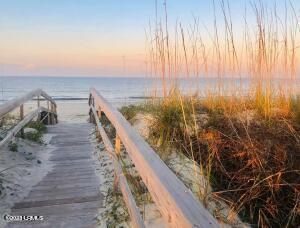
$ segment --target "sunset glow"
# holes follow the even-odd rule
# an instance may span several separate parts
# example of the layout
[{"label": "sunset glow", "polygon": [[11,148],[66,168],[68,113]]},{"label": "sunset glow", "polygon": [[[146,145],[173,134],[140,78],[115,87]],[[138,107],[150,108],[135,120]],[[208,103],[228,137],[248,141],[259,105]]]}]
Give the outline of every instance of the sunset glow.
[{"label": "sunset glow", "polygon": [[[35,0],[22,1],[18,0],[1,1],[0,6],[1,10],[0,21],[0,73],[3,77],[7,75],[56,76],[143,76],[147,74],[145,50],[146,42],[145,34],[149,28],[149,22],[154,23],[158,14],[158,20],[162,19],[164,10],[163,1],[159,0],[140,1],[136,0],[124,1],[120,0],[112,1],[98,1],[94,0],[82,1],[52,1],[42,2]],[[169,28],[174,27],[177,21],[189,27],[193,18],[198,18],[204,34],[210,39],[206,28],[210,29],[213,22],[213,1],[195,0],[181,1],[167,1]],[[235,26],[235,35],[238,39],[242,39],[243,16],[245,12],[245,6],[248,6],[248,11],[252,11],[249,1],[242,0],[240,1],[230,1],[232,18]],[[283,1],[277,1],[278,15],[284,14]],[[292,1],[297,12],[300,6],[299,1]],[[223,12],[217,11],[217,17],[221,16]]]}]

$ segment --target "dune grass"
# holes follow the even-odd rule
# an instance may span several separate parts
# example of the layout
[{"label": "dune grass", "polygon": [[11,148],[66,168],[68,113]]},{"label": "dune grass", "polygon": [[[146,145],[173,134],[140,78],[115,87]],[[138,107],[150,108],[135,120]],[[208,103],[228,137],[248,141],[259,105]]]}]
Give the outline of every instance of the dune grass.
[{"label": "dune grass", "polygon": [[[233,212],[254,226],[265,227],[294,227],[300,224],[300,163],[299,159],[300,145],[300,103],[296,88],[298,63],[298,34],[300,30],[298,18],[293,4],[288,0],[283,3],[284,15],[278,14],[278,5],[259,1],[249,1],[245,8],[243,28],[234,28],[236,23],[232,21],[229,1],[213,1],[213,16],[211,26],[201,25],[200,18],[192,17],[192,23],[187,26],[177,21],[174,29],[169,27],[168,14],[165,1],[163,2],[164,14],[161,20],[157,17],[147,33],[149,74],[161,78],[161,99],[153,98],[151,112],[153,118],[150,129],[153,146],[166,153],[172,149],[184,154],[199,164],[214,190],[212,197],[227,202]],[[180,77],[216,78],[214,85],[202,85],[195,95],[181,89],[179,82]],[[134,115],[138,108],[135,107],[130,115]]]}]

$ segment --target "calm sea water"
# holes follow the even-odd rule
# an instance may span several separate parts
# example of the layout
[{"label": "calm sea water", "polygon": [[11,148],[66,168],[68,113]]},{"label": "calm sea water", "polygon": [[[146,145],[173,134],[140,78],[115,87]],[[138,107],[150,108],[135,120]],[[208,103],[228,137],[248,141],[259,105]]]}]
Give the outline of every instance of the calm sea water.
[{"label": "calm sea water", "polygon": [[84,100],[88,98],[90,87],[93,87],[100,91],[101,94],[111,102],[121,102],[129,100],[138,100],[144,98],[146,95],[147,87],[152,84],[152,79],[138,78],[107,78],[73,77],[8,77],[0,77],[0,99],[2,103],[8,100],[22,95],[37,88],[41,88],[56,100],[66,100],[64,101],[73,100]]},{"label": "calm sea water", "polygon": [[[118,102],[119,103],[137,102],[148,97],[154,89],[157,90],[157,95],[161,95],[161,82],[159,79],[149,78],[127,78],[121,77],[117,78],[101,77],[20,77],[0,77],[0,104],[8,100],[22,95],[34,89],[39,88],[43,89],[45,91],[56,100],[63,100],[68,101],[73,100],[82,101],[88,98],[90,87],[94,87],[110,102],[114,103]],[[206,89],[204,87],[217,88],[217,82],[216,78],[197,78],[192,79],[181,79],[179,82],[180,87],[185,91],[190,93],[197,90]],[[239,84],[239,79],[226,79],[224,84],[232,85],[233,83]],[[242,79],[244,80],[243,84],[247,86],[248,82],[247,79]]]},{"label": "calm sea water", "polygon": [[[90,77],[14,77],[11,76],[7,77],[0,77],[0,99],[2,103],[8,100],[22,95],[37,88],[41,88],[56,100],[66,100],[64,101],[73,100],[83,100],[88,98],[90,87],[94,87],[110,102],[130,102],[142,100],[149,96],[152,91],[156,89],[158,97],[161,93],[161,82],[159,79],[149,78],[127,78],[121,77],[117,78],[97,77],[92,78]],[[198,84],[197,80],[189,81],[191,80],[182,80],[181,84],[185,89],[190,91],[192,88],[196,90]],[[214,83],[212,79],[211,82],[206,82],[206,84]]]}]

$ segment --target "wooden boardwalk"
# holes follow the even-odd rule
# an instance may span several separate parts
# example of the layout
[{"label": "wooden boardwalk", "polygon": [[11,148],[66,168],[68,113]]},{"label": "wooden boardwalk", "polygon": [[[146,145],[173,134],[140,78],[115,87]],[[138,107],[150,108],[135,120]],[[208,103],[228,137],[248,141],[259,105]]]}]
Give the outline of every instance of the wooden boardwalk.
[{"label": "wooden boardwalk", "polygon": [[50,160],[53,164],[53,169],[35,186],[34,186],[29,194],[22,202],[16,203],[12,209],[11,215],[39,215],[44,217],[44,221],[32,222],[20,222],[8,223],[7,227],[47,227],[51,228],[66,227],[96,227],[97,223],[96,218],[97,212],[101,207],[102,197],[99,191],[99,179],[96,175],[95,171],[96,167],[95,161],[92,157],[92,147],[88,137],[93,126],[89,123],[77,124],[61,123],[56,125],[48,127],[48,132],[57,135],[49,142],[57,148],[51,154]]},{"label": "wooden boardwalk", "polygon": [[[12,209],[11,215],[36,215],[43,216],[44,221],[8,223],[7,227],[73,227],[97,227],[96,215],[102,206],[103,196],[99,193],[100,181],[95,173],[98,163],[93,159],[91,142],[87,139],[93,127],[88,123],[57,123],[57,106],[54,100],[40,88],[21,97],[11,100],[0,106],[0,118],[17,108],[20,112],[20,121],[7,135],[0,143],[0,148],[12,140],[19,133],[24,136],[24,127],[34,119],[53,126],[49,126],[49,132],[56,135],[51,142],[56,148],[52,153],[50,159],[53,164],[53,170],[46,175],[37,185],[33,187],[30,193],[22,202],[16,203]],[[144,228],[145,226],[140,210],[136,203],[119,160],[121,145],[128,154],[141,178],[168,227],[220,227],[218,222],[194,195],[168,167],[148,144],[133,128],[120,112],[104,99],[98,91],[91,88],[89,98],[90,121],[96,125],[96,130],[101,137],[107,151],[113,162],[115,174],[115,187],[119,187],[130,216],[132,226],[138,228]],[[116,131],[115,145],[112,144],[100,121],[104,114]],[[37,97],[37,109],[24,116],[24,103]],[[41,96],[47,103],[47,108],[40,106]]]}]

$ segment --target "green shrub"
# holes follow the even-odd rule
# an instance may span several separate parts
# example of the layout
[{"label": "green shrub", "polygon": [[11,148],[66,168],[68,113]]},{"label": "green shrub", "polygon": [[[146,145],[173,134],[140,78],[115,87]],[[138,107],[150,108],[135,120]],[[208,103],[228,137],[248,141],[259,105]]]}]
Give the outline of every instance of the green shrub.
[{"label": "green shrub", "polygon": [[42,133],[46,132],[47,128],[46,127],[42,122],[36,121],[35,122],[31,122],[28,126],[30,128],[36,129],[37,131]]},{"label": "green shrub", "polygon": [[149,112],[153,112],[155,109],[155,105],[154,105],[147,103],[141,103],[143,104],[132,105],[124,106],[121,108],[119,110],[125,118],[126,119],[129,121],[133,119],[138,113],[144,113],[145,111]]},{"label": "green shrub", "polygon": [[45,125],[41,122],[37,121],[33,122],[32,122],[27,125],[28,128],[31,128],[36,130],[36,132],[29,132],[25,133],[25,139],[35,142],[39,143],[43,143],[43,133],[45,133],[47,129]]},{"label": "green shrub", "polygon": [[17,152],[18,150],[18,145],[14,142],[10,142],[8,145],[9,150],[13,152]]},{"label": "green shrub", "polygon": [[38,132],[29,132],[25,133],[25,139],[35,142],[39,143],[43,143],[43,136],[42,132],[36,131]]}]

